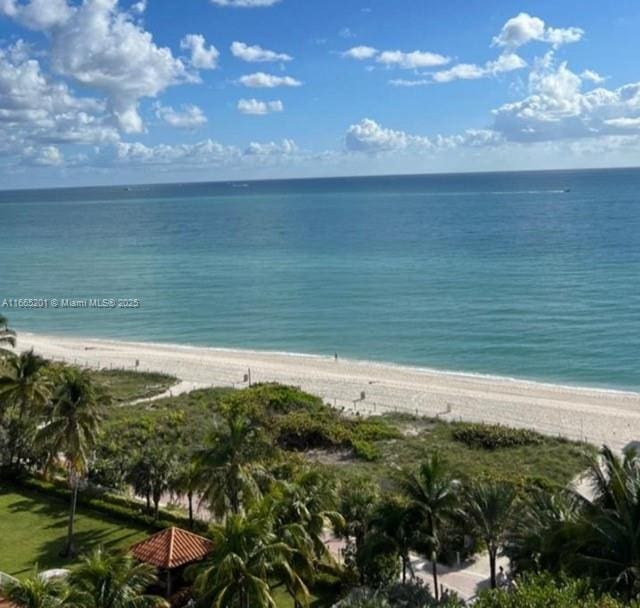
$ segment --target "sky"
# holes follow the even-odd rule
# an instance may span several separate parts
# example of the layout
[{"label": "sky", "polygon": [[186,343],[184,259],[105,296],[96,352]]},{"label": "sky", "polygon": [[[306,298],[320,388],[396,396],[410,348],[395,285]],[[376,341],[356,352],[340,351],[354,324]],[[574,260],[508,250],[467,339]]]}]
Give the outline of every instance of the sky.
[{"label": "sky", "polygon": [[384,174],[630,166],[640,166],[640,4],[635,0],[609,2],[476,0],[133,0],[0,0],[0,189],[10,188]]}]

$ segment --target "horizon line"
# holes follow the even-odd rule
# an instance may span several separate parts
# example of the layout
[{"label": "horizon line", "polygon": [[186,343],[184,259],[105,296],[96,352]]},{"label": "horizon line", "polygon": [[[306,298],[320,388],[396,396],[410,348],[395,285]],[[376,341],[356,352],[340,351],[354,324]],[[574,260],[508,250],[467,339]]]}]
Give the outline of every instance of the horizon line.
[{"label": "horizon line", "polygon": [[27,188],[0,188],[0,193],[21,192],[32,192],[48,190],[79,190],[97,188],[116,188],[166,186],[182,186],[216,184],[232,184],[237,183],[250,184],[278,182],[324,180],[359,179],[423,177],[478,175],[513,174],[528,173],[560,173],[635,170],[640,170],[640,165],[631,165],[627,166],[607,167],[588,167],[553,169],[522,169],[471,171],[429,172],[419,173],[390,173],[351,175],[291,177],[254,179],[224,179],[185,181],[119,183],[106,185],[58,186]]}]

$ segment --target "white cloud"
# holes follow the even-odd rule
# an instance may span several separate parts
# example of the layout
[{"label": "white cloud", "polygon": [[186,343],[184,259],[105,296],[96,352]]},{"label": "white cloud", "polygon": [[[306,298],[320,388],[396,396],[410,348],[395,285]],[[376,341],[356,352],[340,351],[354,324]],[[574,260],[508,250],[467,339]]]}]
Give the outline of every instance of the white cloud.
[{"label": "white cloud", "polygon": [[453,66],[450,69],[436,72],[431,75],[434,81],[438,83],[444,83],[462,79],[478,79],[497,75],[503,73],[521,69],[527,66],[527,63],[515,53],[505,53],[496,60],[487,62],[483,65],[459,63]]},{"label": "white cloud", "polygon": [[292,87],[297,87],[302,85],[301,82],[289,76],[279,76],[263,73],[265,72],[258,72],[253,74],[243,76],[239,79],[239,83],[250,88],[273,88],[281,86]]},{"label": "white cloud", "polygon": [[268,49],[264,49],[258,45],[254,45],[250,46],[242,42],[234,41],[231,45],[230,50],[234,56],[247,62],[264,62],[287,61],[291,61],[292,57],[283,53],[278,53]]},{"label": "white cloud", "polygon": [[31,145],[58,143],[92,143],[116,140],[118,136],[116,130],[108,124],[104,103],[93,98],[75,96],[66,84],[54,82],[43,73],[39,61],[31,56],[31,48],[21,40],[13,45],[0,50],[0,139],[19,148]]},{"label": "white cloud", "polygon": [[207,123],[207,118],[200,107],[190,104],[184,104],[179,111],[170,106],[163,106],[160,104],[156,104],[155,109],[156,116],[165,123],[170,126],[181,129],[193,129]]},{"label": "white cloud", "polygon": [[234,166],[245,164],[261,166],[267,163],[277,163],[281,160],[293,158],[298,152],[298,147],[292,139],[285,139],[280,142],[268,142],[264,143],[252,142],[243,150],[235,146],[228,146],[210,139],[192,144],[161,144],[154,146],[148,146],[139,142],[126,143],[122,142],[101,151],[102,164],[153,165],[161,166],[165,165],[189,167]]},{"label": "white cloud", "polygon": [[251,142],[245,150],[243,155],[250,157],[262,157],[289,156],[295,154],[298,150],[296,143],[290,139],[285,139],[279,143],[273,142],[263,143]]},{"label": "white cloud", "polygon": [[142,14],[146,11],[147,5],[147,0],[138,0],[140,1],[134,3],[131,7],[131,11],[138,14]]},{"label": "white cloud", "polygon": [[197,69],[216,69],[219,55],[218,51],[212,44],[207,48],[204,36],[197,34],[188,34],[181,40],[180,47],[184,50],[189,50],[191,54],[190,61],[191,65]]},{"label": "white cloud", "polygon": [[353,47],[342,53],[342,56],[358,60],[364,60],[373,58],[378,52],[375,48],[368,46],[361,45]]},{"label": "white cloud", "polygon": [[348,27],[342,27],[338,33],[338,35],[342,38],[347,39],[354,38],[356,37],[355,33]]},{"label": "white cloud", "polygon": [[433,67],[447,64],[451,60],[447,57],[436,53],[415,50],[415,51],[407,53],[397,50],[393,51],[382,51],[375,60],[379,63],[390,66],[395,66],[406,69],[411,69]]},{"label": "white cloud", "polygon": [[105,162],[113,161],[117,163],[159,165],[177,164],[188,165],[221,165],[230,163],[239,158],[240,154],[236,147],[221,144],[209,139],[193,144],[178,144],[174,145],[164,144],[153,146],[147,146],[139,142],[118,142],[113,149],[115,153],[115,158],[108,158],[110,149],[103,151]]},{"label": "white cloud", "polygon": [[224,7],[254,8],[261,7],[268,7],[277,4],[281,0],[210,0],[213,4]]},{"label": "white cloud", "polygon": [[557,48],[561,45],[579,41],[584,34],[583,30],[577,27],[559,28],[547,27],[544,21],[538,17],[532,16],[522,11],[516,16],[508,20],[503,26],[499,34],[493,38],[493,45],[514,49],[533,41],[539,41],[548,43]]},{"label": "white cloud", "polygon": [[143,130],[143,123],[138,111],[138,103],[141,98],[156,96],[169,86],[194,79],[187,71],[183,63],[172,55],[170,49],[156,46],[151,34],[132,21],[130,15],[118,10],[117,0],[87,0],[82,4],[73,8],[71,16],[62,24],[50,29],[51,41],[50,61],[54,71],[82,85],[99,91],[107,97],[108,108],[122,130],[126,132],[139,132]]},{"label": "white cloud", "polygon": [[237,104],[237,108],[242,114],[263,115],[276,112],[282,112],[284,108],[282,101],[278,100],[265,102],[254,99],[240,99]]},{"label": "white cloud", "polygon": [[635,127],[640,117],[640,83],[633,83],[611,90],[600,87],[583,93],[581,77],[570,70],[565,62],[556,67],[552,55],[547,55],[535,67],[529,77],[529,95],[520,101],[505,104],[494,111],[494,129],[503,134],[507,140],[522,142],[538,142],[565,139],[591,138],[621,135]]},{"label": "white cloud", "polygon": [[412,80],[408,79],[393,79],[389,80],[389,84],[393,86],[400,87],[413,88],[411,87],[425,86],[433,83],[432,79],[421,78],[423,79],[416,79]]},{"label": "white cloud", "polygon": [[64,164],[64,157],[58,147],[51,145],[46,146],[29,147],[24,150],[23,162],[26,164],[32,164],[38,166],[59,166]]},{"label": "white cloud", "polygon": [[371,119],[363,119],[358,123],[350,126],[346,132],[345,141],[345,147],[348,152],[360,152],[372,155],[393,152],[409,152],[414,155],[432,154],[460,147],[475,148],[499,145],[505,141],[501,133],[487,129],[474,129],[468,130],[461,134],[448,136],[438,135],[431,137],[410,134],[405,132],[386,128]]},{"label": "white cloud", "polygon": [[358,123],[350,126],[347,131],[345,138],[345,144],[348,151],[373,153],[406,149],[410,147],[429,149],[432,145],[429,138],[410,135],[405,132],[384,128],[373,120],[365,118]]},{"label": "white cloud", "polygon": [[605,120],[605,124],[623,129],[640,129],[640,115],[639,117],[631,118],[624,117],[620,118],[609,119]]},{"label": "white cloud", "polygon": [[14,19],[26,27],[36,30],[43,30],[62,25],[68,21],[72,14],[72,10],[67,4],[66,0],[32,0],[23,5],[13,0],[2,0],[0,3],[0,13],[6,16]]},{"label": "white cloud", "polygon": [[606,78],[602,76],[597,72],[593,70],[588,69],[583,71],[580,75],[582,79],[598,84],[605,82]]}]

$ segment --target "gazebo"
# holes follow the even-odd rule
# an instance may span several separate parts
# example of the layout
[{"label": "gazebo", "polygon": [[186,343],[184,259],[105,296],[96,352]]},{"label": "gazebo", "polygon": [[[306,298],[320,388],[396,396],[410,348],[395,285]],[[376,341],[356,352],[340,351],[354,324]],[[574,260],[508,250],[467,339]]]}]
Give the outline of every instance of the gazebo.
[{"label": "gazebo", "polygon": [[183,529],[175,527],[170,527],[155,534],[144,540],[137,543],[131,547],[129,552],[138,560],[152,565],[162,571],[166,572],[166,596],[171,597],[172,573],[185,566],[203,560],[213,549],[213,543],[208,539]]}]

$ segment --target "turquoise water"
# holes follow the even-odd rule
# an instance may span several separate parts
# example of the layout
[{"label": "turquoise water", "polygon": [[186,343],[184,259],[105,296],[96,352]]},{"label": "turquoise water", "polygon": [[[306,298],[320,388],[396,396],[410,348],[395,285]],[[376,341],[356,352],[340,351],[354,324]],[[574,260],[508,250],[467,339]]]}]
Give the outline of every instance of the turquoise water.
[{"label": "turquoise water", "polygon": [[640,389],[640,169],[338,179],[0,192],[0,304],[4,298],[130,298],[141,300],[140,309],[0,309],[18,330],[323,354],[422,365],[430,367],[610,387]]}]

